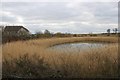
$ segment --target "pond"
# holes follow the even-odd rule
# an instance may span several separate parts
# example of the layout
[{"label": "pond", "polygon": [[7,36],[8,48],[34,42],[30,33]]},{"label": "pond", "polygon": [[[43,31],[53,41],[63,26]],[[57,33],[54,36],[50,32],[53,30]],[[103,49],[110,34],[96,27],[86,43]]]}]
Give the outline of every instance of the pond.
[{"label": "pond", "polygon": [[94,49],[98,49],[102,47],[104,47],[104,48],[111,45],[114,45],[116,43],[87,43],[89,42],[83,43],[84,42],[80,43],[69,43],[57,45],[50,47],[49,49],[54,51],[65,52],[75,52],[78,51],[76,52],[80,51],[78,52],[83,51]]}]

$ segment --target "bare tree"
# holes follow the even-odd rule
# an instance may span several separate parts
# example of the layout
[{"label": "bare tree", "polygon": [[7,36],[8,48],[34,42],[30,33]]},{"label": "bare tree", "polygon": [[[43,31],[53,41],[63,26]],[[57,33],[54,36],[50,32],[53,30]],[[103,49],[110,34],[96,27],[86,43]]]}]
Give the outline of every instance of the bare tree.
[{"label": "bare tree", "polygon": [[46,29],[44,32],[44,37],[52,37],[52,35],[50,31]]},{"label": "bare tree", "polygon": [[44,34],[51,34],[49,33],[51,32],[46,29],[44,32]]},{"label": "bare tree", "polygon": [[116,27],[115,29],[114,29],[116,34],[117,34],[118,30]]},{"label": "bare tree", "polygon": [[118,29],[117,28],[113,28],[113,33],[117,33],[118,31]]},{"label": "bare tree", "polygon": [[110,36],[110,33],[111,29],[107,29],[108,36]]},{"label": "bare tree", "polygon": [[115,33],[115,29],[113,27],[112,31],[113,29],[113,33]]}]

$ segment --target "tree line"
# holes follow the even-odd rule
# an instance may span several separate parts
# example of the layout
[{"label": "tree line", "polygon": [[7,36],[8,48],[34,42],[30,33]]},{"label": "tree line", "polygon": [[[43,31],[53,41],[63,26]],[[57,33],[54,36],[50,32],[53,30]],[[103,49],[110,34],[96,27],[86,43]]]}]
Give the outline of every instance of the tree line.
[{"label": "tree line", "polygon": [[[118,32],[118,28],[114,28],[112,29],[107,29],[108,36],[110,36],[111,33],[113,34],[117,34]],[[112,32],[110,31],[114,31]]]},{"label": "tree line", "polygon": [[91,36],[107,36],[116,35],[118,32],[118,28],[114,28],[112,29],[107,29],[107,33],[95,34],[90,33],[88,34],[78,34],[64,33],[59,32],[55,33],[51,33],[50,31],[46,29],[44,32],[38,31],[34,34],[25,35],[19,36],[14,36],[6,35],[2,35],[2,42],[4,43],[13,41],[24,40],[34,39],[41,38],[46,38],[59,37],[78,37]]}]

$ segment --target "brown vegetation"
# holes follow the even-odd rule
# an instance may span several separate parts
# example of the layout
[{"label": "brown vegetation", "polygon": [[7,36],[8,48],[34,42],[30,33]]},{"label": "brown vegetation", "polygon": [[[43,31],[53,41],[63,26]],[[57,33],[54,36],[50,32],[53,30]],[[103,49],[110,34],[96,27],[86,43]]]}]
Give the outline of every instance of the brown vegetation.
[{"label": "brown vegetation", "polygon": [[75,37],[71,38],[58,38],[44,39],[40,39],[24,41],[19,41],[15,42],[7,43],[3,45],[3,74],[6,75],[14,75],[24,77],[75,77],[99,77],[113,77],[117,76],[118,66],[117,68],[118,63],[117,56],[118,50],[118,46],[115,44],[111,46],[104,46],[100,48],[96,49],[96,48],[89,51],[79,52],[75,52],[76,54],[73,52],[64,53],[56,51],[49,50],[48,47],[55,45],[60,44],[75,42],[114,42],[114,43],[118,41],[117,37],[78,37]]}]

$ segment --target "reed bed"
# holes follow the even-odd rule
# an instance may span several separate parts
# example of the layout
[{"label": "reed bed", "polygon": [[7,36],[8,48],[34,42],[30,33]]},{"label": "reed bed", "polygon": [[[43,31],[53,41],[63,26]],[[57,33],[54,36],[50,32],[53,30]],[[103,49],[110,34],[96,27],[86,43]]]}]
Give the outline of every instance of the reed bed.
[{"label": "reed bed", "polygon": [[111,46],[106,46],[96,49],[88,50],[81,52],[63,52],[53,51],[46,48],[56,45],[74,42],[110,42],[114,43],[118,42],[118,41],[117,37],[75,37],[71,37],[69,38],[56,38],[44,39],[40,39],[24,41],[19,41],[15,42],[7,43],[2,46],[3,50],[3,74],[9,76],[7,75],[12,75],[22,77],[63,77],[68,78],[72,77],[72,78],[91,77],[117,77],[118,75],[118,59],[117,61],[118,46],[119,45],[115,44]]}]

